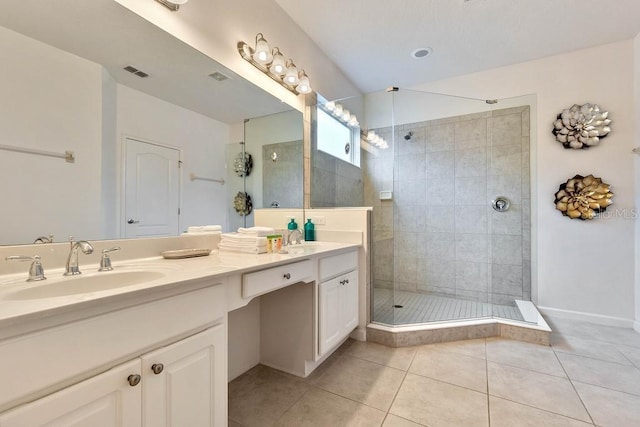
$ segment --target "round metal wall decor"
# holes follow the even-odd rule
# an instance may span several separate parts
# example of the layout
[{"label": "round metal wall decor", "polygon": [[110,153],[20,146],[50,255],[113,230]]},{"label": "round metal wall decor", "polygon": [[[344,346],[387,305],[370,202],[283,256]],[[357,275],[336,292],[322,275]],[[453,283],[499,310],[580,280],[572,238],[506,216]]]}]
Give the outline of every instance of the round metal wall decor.
[{"label": "round metal wall decor", "polygon": [[244,216],[249,215],[252,211],[253,207],[251,198],[249,194],[245,192],[238,192],[234,199],[234,208],[240,216]]},{"label": "round metal wall decor", "polygon": [[567,216],[572,219],[589,220],[594,218],[599,213],[605,211],[608,206],[612,204],[612,200],[613,194],[610,190],[610,185],[605,183],[599,178],[589,175],[585,177],[579,175],[575,176],[559,186],[559,191],[555,193],[555,201],[556,209],[560,210],[563,216]]},{"label": "round metal wall decor", "polygon": [[237,175],[241,177],[249,176],[251,172],[253,166],[253,162],[251,154],[245,152],[244,155],[241,151],[236,157],[234,161],[234,170]]},{"label": "round metal wall decor", "polygon": [[554,125],[553,133],[557,141],[561,143],[567,149],[587,149],[592,146],[598,145],[601,139],[607,136],[611,130],[610,125],[611,121],[608,117],[608,111],[601,111],[597,104],[587,103],[583,105],[574,105],[568,109],[565,109],[558,115]]}]

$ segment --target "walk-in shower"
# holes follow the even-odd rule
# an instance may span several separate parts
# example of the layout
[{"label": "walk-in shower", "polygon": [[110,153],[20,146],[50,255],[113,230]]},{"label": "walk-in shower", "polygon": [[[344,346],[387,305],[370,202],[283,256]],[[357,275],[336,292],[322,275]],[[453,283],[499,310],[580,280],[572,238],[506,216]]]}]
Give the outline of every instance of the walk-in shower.
[{"label": "walk-in shower", "polygon": [[[358,116],[363,129],[361,165],[364,205],[373,207],[371,234],[371,322],[385,325],[402,325],[484,318],[499,318],[524,322],[518,301],[531,301],[530,129],[531,97],[493,101],[458,97],[395,88],[390,91],[371,94],[360,100],[341,100],[352,111],[362,111]],[[367,142],[365,136],[371,130],[387,142],[388,149]]]}]

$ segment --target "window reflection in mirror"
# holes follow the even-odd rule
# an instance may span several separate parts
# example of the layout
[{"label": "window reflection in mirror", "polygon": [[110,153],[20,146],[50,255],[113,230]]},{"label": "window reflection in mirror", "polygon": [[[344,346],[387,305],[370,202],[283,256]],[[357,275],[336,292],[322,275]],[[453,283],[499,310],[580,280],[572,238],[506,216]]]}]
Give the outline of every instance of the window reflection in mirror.
[{"label": "window reflection in mirror", "polygon": [[364,125],[361,121],[364,116],[364,103],[362,97],[329,101],[318,95],[317,107],[312,109],[311,168],[311,195],[310,206],[314,208],[363,206],[363,196],[364,190],[363,175],[360,166],[361,149],[360,142],[360,127]]}]

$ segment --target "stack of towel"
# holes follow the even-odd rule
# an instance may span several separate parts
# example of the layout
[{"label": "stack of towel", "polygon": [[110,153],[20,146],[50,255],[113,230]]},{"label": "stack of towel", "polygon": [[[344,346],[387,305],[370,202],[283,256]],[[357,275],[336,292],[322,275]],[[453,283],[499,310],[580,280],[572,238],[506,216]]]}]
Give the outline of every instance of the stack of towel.
[{"label": "stack of towel", "polygon": [[182,235],[192,235],[213,234],[220,234],[222,231],[222,227],[219,225],[207,225],[203,226],[189,226],[186,232]]},{"label": "stack of towel", "polygon": [[273,228],[263,227],[252,227],[250,228],[239,228],[237,233],[225,233],[221,235],[221,239],[218,248],[224,251],[231,251],[258,254],[265,253],[267,252],[267,241],[266,236],[276,233]]}]

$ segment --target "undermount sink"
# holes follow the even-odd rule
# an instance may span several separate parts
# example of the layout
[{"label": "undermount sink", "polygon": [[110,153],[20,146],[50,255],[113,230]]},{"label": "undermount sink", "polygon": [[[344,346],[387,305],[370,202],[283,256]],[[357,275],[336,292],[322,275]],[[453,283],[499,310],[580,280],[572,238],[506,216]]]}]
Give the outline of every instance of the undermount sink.
[{"label": "undermount sink", "polygon": [[80,276],[63,278],[51,283],[47,280],[39,283],[35,286],[22,289],[11,293],[4,296],[4,299],[13,300],[27,300],[58,297],[83,294],[119,288],[156,280],[166,276],[162,272],[152,271],[121,271],[119,272],[110,272],[98,273],[87,276]]}]

